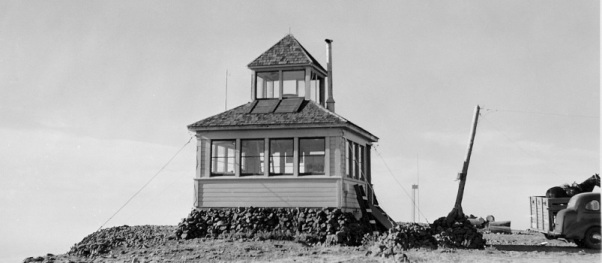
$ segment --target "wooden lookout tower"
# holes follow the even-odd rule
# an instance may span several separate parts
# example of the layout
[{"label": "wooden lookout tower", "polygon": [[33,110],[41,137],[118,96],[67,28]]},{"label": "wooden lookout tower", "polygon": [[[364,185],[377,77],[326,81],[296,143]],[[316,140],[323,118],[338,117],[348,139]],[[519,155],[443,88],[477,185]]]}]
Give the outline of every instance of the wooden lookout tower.
[{"label": "wooden lookout tower", "polygon": [[248,67],[253,73],[250,102],[191,124],[187,127],[197,135],[197,167],[194,182],[195,193],[194,206],[198,209],[236,207],[310,207],[314,208],[335,207],[359,216],[364,213],[371,213],[385,225],[389,219],[377,206],[371,183],[371,147],[379,138],[335,112],[332,81],[332,63],[331,40],[326,40],[328,53],[328,70],[321,66],[290,33],[250,63]]}]

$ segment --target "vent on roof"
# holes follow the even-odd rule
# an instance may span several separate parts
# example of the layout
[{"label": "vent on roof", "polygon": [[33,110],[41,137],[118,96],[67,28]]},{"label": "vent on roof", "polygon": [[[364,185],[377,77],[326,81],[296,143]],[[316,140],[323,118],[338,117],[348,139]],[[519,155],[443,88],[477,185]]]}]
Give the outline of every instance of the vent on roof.
[{"label": "vent on roof", "polygon": [[298,111],[304,100],[304,99],[300,97],[298,98],[287,98],[279,100],[277,99],[264,99],[255,101],[255,102],[249,113],[261,114],[262,113],[293,113]]}]

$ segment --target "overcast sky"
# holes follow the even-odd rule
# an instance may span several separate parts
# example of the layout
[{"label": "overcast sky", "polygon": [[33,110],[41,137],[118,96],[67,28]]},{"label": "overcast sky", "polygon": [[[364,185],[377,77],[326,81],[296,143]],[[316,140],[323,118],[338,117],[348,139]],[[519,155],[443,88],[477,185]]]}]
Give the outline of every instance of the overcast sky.
[{"label": "overcast sky", "polygon": [[[190,139],[186,125],[224,111],[226,104],[226,70],[228,75],[227,109],[250,101],[250,72],[246,65],[290,32],[326,67],[325,38],[333,39],[334,96],[337,113],[381,138],[373,155],[373,183],[383,208],[397,221],[411,221],[411,185],[420,182],[420,222],[432,222],[452,209],[458,188],[455,179],[465,157],[473,111],[477,104],[485,108],[479,123],[463,201],[464,212],[478,216],[494,215],[497,220],[511,220],[513,229],[529,228],[529,196],[543,195],[548,187],[582,181],[600,170],[600,85],[599,0],[569,1],[418,1],[349,1],[15,1],[0,1],[0,237],[0,262],[51,253],[62,253],[102,225]],[[186,146],[155,180],[106,225],[177,224],[192,207],[195,154],[193,143]]]}]

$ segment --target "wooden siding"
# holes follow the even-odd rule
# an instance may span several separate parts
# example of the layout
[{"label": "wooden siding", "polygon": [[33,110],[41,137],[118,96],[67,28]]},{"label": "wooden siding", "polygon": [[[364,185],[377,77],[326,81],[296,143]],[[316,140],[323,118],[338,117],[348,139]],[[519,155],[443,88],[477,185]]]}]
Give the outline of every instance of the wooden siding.
[{"label": "wooden siding", "polygon": [[344,195],[345,199],[344,203],[343,208],[348,209],[357,209],[360,207],[357,200],[357,195],[353,186],[358,183],[348,182],[344,182],[343,184],[344,189],[343,193],[347,192]]},{"label": "wooden siding", "polygon": [[198,203],[197,207],[201,208],[216,207],[246,207],[250,206],[259,207],[337,207],[337,180],[329,179],[311,179],[300,177],[302,178],[272,178],[268,179],[254,178],[250,179],[238,178],[233,180],[227,179],[196,180],[198,197]]}]

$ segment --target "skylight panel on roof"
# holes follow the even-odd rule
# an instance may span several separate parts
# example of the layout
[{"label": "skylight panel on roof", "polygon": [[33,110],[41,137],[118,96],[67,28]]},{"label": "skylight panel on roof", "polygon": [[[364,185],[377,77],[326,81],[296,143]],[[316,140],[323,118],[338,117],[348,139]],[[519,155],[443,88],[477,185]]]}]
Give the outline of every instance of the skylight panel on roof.
[{"label": "skylight panel on roof", "polygon": [[269,100],[258,100],[254,107],[251,111],[250,113],[272,113],[277,106],[278,106],[279,100],[271,99],[267,99]]},{"label": "skylight panel on roof", "polygon": [[299,108],[304,100],[305,99],[298,97],[300,98],[289,98],[283,99],[274,112],[277,113],[290,113],[297,112]]}]

